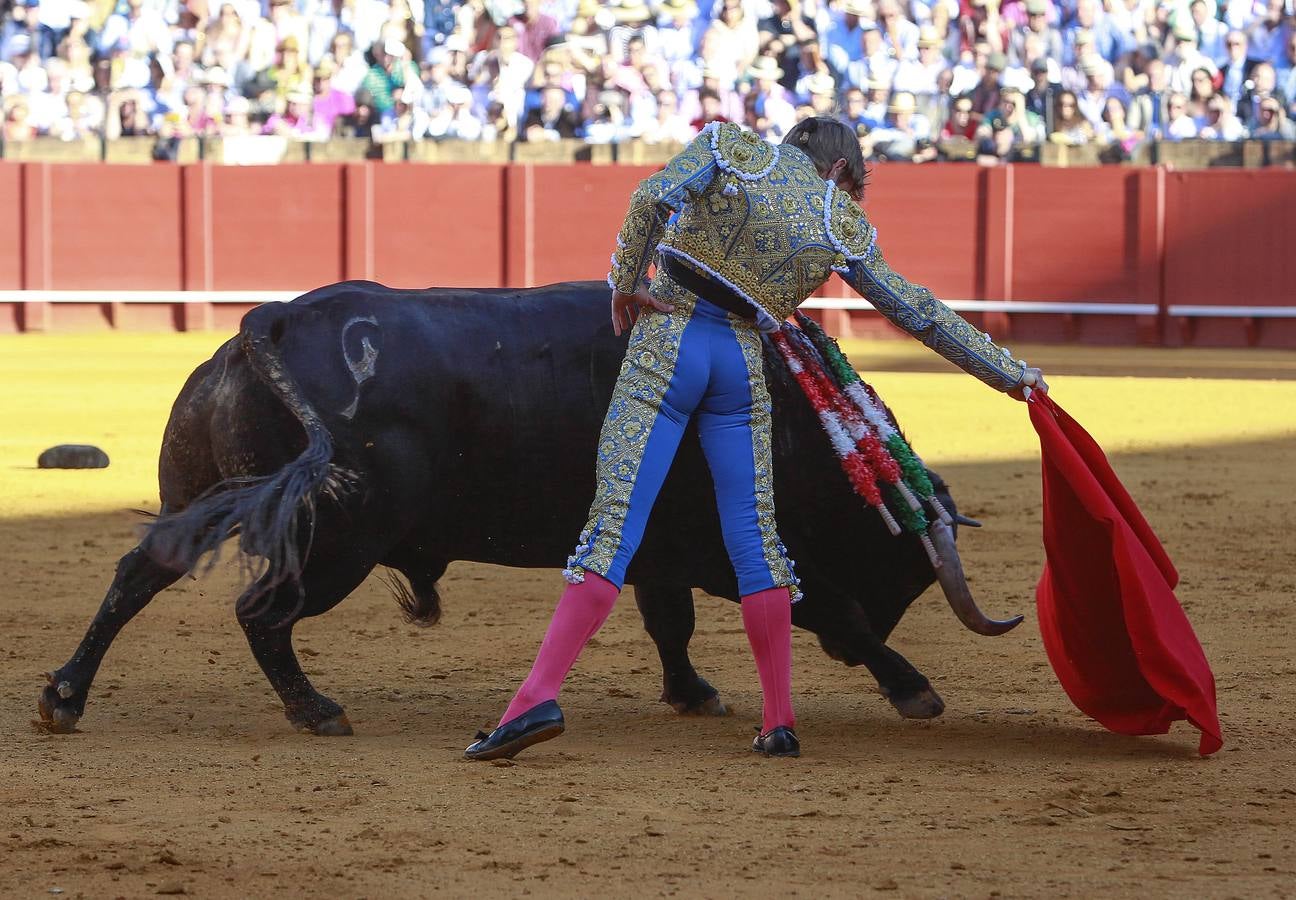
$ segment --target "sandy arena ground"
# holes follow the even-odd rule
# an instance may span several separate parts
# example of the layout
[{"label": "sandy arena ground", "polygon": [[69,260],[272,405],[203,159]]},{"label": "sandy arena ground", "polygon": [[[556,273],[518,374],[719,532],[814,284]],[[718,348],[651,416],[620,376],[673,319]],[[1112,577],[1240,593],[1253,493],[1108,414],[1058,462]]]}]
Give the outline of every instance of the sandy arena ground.
[{"label": "sandy arena ground", "polygon": [[[583,657],[563,696],[570,732],[509,765],[467,764],[459,755],[476,729],[493,721],[531,658],[561,584],[557,574],[455,563],[444,580],[445,619],[430,631],[407,627],[375,578],[332,613],[299,627],[297,645],[315,685],[345,706],[358,733],[348,740],[292,733],[231,615],[237,574],[229,569],[167,591],[126,630],[105,661],[77,736],[46,736],[30,726],[43,673],[63,663],[78,642],[139,522],[130,507],[156,508],[155,462],[162,425],[184,376],[222,340],[222,335],[0,337],[0,771],[0,895],[105,897],[184,893],[198,897],[500,895],[1057,896],[1296,897],[1296,787],[1293,533],[1296,521],[1296,354],[1015,347],[1050,373],[1055,398],[1095,433],[1181,569],[1180,596],[1216,669],[1226,749],[1210,760],[1196,758],[1196,733],[1182,724],[1166,737],[1132,739],[1107,733],[1073,709],[1050,672],[1033,619],[1033,587],[1040,571],[1038,446],[1025,412],[907,342],[854,344],[851,352],[895,409],[918,450],[948,478],[963,509],[987,525],[960,542],[982,604],[991,614],[1028,613],[1028,624],[997,640],[964,632],[936,592],[919,600],[891,642],[933,680],[949,711],[931,724],[899,720],[865,673],[832,663],[807,633],[795,635],[795,690],[805,757],[768,761],[746,751],[759,713],[759,690],[736,605],[700,597],[693,658],[735,712],[725,719],[679,718],[661,703],[657,656],[627,598]],[[57,442],[99,443],[114,460],[105,471],[37,471],[37,452]]]}]

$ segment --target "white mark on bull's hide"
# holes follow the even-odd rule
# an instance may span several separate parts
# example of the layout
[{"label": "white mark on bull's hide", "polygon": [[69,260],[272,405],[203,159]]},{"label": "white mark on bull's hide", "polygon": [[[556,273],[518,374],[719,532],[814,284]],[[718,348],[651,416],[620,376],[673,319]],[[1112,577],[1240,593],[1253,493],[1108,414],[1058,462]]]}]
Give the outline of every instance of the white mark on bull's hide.
[{"label": "white mark on bull's hide", "polygon": [[339,414],[348,419],[353,418],[358,408],[361,385],[374,376],[376,363],[379,353],[367,336],[361,338],[362,357],[357,361],[351,358],[347,352],[347,335],[353,326],[363,323],[378,327],[378,321],[373,316],[357,316],[350,319],[342,329],[341,338],[342,353],[355,384],[355,395],[350,405]]}]

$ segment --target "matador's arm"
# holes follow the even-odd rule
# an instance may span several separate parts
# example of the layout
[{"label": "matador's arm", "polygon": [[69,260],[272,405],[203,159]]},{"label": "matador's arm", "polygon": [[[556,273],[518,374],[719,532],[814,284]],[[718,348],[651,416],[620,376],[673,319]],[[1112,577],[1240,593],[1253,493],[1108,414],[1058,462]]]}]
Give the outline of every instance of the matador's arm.
[{"label": "matador's arm", "polygon": [[[863,252],[846,254],[847,266],[837,271],[886,318],[965,371],[1000,391],[1009,392],[1021,383],[1026,363],[1013,358],[1008,350],[995,344],[988,334],[981,332],[936,298],[928,288],[913,284],[890,268],[876,244],[876,229],[861,215],[858,221]],[[859,244],[853,248],[844,240],[847,249],[860,249]]]},{"label": "matador's arm", "polygon": [[715,176],[717,165],[712,149],[712,126],[705,129],[660,171],[641,182],[631,197],[630,207],[617,239],[617,247],[611,259],[611,270],[607,279],[610,286],[626,294],[633,294],[639,286],[653,257],[665,223],[671,213],[705,190]]}]

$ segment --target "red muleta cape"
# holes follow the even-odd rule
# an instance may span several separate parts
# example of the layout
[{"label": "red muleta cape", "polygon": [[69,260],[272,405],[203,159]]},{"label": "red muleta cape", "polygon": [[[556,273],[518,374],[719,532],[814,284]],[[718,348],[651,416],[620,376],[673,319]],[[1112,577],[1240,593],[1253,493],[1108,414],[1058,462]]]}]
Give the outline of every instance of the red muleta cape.
[{"label": "red muleta cape", "polygon": [[1177,720],[1186,719],[1201,731],[1199,754],[1208,756],[1221,748],[1214,679],[1207,659],[1173,590],[1179,577],[1166,552],[1092,437],[1050,398],[1035,391],[1027,405],[1041,443],[1043,486],[1043,537],[1047,561],[1037,588],[1037,612],[1046,653],[1065,691],[1078,708],[1114,732],[1133,735],[1162,734]]}]

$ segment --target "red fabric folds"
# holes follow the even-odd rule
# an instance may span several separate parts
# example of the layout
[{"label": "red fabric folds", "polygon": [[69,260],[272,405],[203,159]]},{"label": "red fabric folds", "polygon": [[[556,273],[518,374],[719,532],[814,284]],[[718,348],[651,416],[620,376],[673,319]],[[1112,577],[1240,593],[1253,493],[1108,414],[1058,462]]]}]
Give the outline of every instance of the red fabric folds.
[{"label": "red fabric folds", "polygon": [[1138,735],[1167,733],[1172,723],[1185,718],[1201,732],[1199,754],[1210,755],[1222,747],[1213,674],[1193,630],[1173,591],[1179,576],[1161,544],[1092,437],[1048,396],[1035,392],[1027,406],[1041,443],[1043,484],[1043,537],[1047,561],[1037,588],[1037,608],[1043,640],[1050,663],[1071,700],[1082,711],[1116,733]]}]

